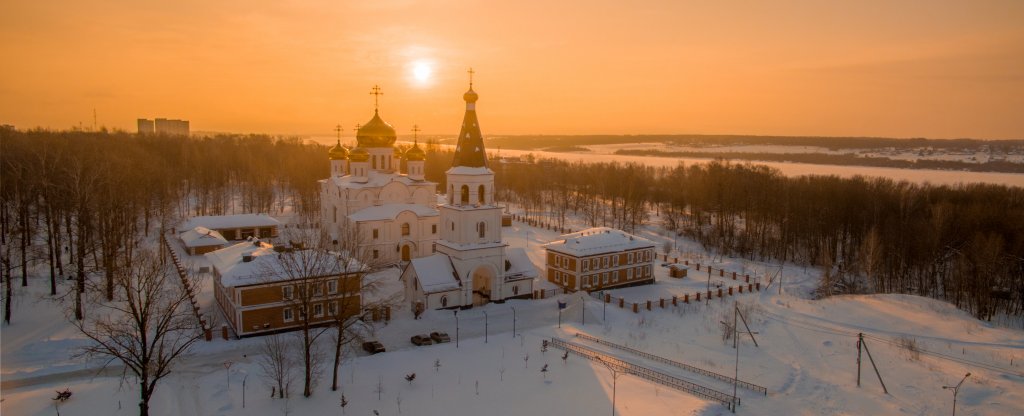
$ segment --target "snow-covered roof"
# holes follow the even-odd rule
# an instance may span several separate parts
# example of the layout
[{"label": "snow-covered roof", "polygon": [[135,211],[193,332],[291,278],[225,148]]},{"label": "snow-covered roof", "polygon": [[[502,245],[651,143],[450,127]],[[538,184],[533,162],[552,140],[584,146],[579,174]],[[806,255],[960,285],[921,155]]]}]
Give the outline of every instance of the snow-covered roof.
[{"label": "snow-covered roof", "polygon": [[189,248],[215,246],[227,244],[228,242],[219,232],[200,226],[198,226],[180,234],[179,237],[185,246]]},{"label": "snow-covered roof", "polygon": [[449,257],[441,254],[434,254],[430,256],[412,259],[409,267],[412,267],[418,280],[420,285],[423,289],[424,293],[434,293],[452,290],[459,288],[461,284],[456,275]]},{"label": "snow-covered roof", "polygon": [[356,221],[395,220],[402,211],[410,211],[419,217],[437,216],[439,214],[437,209],[432,208],[416,204],[383,204],[378,206],[371,206],[358,211],[348,216],[349,219]]},{"label": "snow-covered roof", "polygon": [[683,263],[673,263],[668,265],[668,267],[680,270],[689,270],[689,266]]},{"label": "snow-covered roof", "polygon": [[485,166],[479,167],[455,166],[446,171],[446,174],[471,175],[487,175],[495,173]]},{"label": "snow-covered roof", "polygon": [[[281,253],[275,252],[272,245],[256,240],[238,243],[206,254],[207,258],[220,275],[222,286],[229,287],[275,282],[298,278],[302,274],[301,269],[306,268],[310,272],[319,276],[339,275],[346,272],[358,272],[362,266],[354,260],[348,262],[348,267],[343,267],[342,263],[331,258],[320,263],[320,259],[312,259],[312,256],[325,255],[312,249]],[[284,265],[283,256],[298,256],[294,262],[297,266],[293,268]],[[246,256],[251,256],[251,261],[245,261]]]},{"label": "snow-covered roof", "polygon": [[324,180],[330,181],[336,186],[351,189],[369,189],[380,188],[392,182],[400,182],[407,185],[437,184],[435,182],[414,180],[403,174],[370,170],[367,174],[366,182],[356,182],[354,176],[350,175],[329,178]]},{"label": "snow-covered roof", "polygon": [[279,226],[281,222],[266,214],[251,214],[221,215],[223,216],[201,216],[193,217],[182,224],[181,229],[193,229],[196,227],[204,227],[210,229],[233,229],[238,228],[261,227]]},{"label": "snow-covered roof", "polygon": [[643,238],[632,235],[622,231],[605,227],[589,228],[576,233],[567,234],[560,236],[562,239],[543,245],[545,249],[580,257],[644,248],[651,248],[656,247],[654,243]]},{"label": "snow-covered roof", "polygon": [[505,271],[505,280],[514,280],[528,278],[534,278],[538,276],[537,269],[530,260],[524,248],[510,248],[506,250],[506,260],[510,263],[511,267]]}]

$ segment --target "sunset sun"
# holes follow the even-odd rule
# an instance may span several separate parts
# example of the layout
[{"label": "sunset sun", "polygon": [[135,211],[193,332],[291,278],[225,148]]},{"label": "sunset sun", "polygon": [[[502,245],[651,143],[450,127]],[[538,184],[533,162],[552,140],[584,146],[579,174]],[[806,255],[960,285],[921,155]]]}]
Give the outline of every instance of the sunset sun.
[{"label": "sunset sun", "polygon": [[421,60],[411,63],[411,72],[412,78],[416,84],[423,86],[428,84],[432,81],[433,75],[433,66],[431,62],[424,60]]}]

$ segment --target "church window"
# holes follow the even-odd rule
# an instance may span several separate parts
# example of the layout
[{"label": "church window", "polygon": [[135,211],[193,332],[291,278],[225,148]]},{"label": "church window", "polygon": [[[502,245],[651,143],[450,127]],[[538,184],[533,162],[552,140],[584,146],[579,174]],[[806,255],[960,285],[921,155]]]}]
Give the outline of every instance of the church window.
[{"label": "church window", "polygon": [[454,231],[454,224],[455,226],[454,222],[450,222],[450,225],[451,231]]},{"label": "church window", "polygon": [[432,230],[432,234],[437,234],[437,226],[436,224],[432,224],[431,228]]},{"label": "church window", "polygon": [[450,185],[450,189],[448,193],[449,197],[449,204],[454,204],[454,185]]},{"label": "church window", "polygon": [[518,285],[513,285],[512,289],[513,293],[513,295],[518,295],[519,291],[519,289]]},{"label": "church window", "polygon": [[478,190],[478,198],[479,204],[484,205],[485,203],[485,189],[484,185],[479,185]]},{"label": "church window", "polygon": [[375,249],[374,251],[373,249],[372,255],[373,259],[378,259],[379,257],[379,251]]},{"label": "church window", "polygon": [[477,227],[478,229],[479,237],[484,239],[486,230],[486,225],[484,222],[480,222]]},{"label": "church window", "polygon": [[372,238],[374,239],[378,239],[379,237],[379,230],[377,229],[373,229],[372,232]]},{"label": "church window", "polygon": [[333,207],[333,222],[336,223],[338,222],[337,215],[337,207]]},{"label": "church window", "polygon": [[372,167],[373,169],[377,169],[377,156],[374,156],[372,159]]},{"label": "church window", "polygon": [[402,236],[406,236],[410,235],[410,227],[409,223],[403,223],[401,226],[401,234]]},{"label": "church window", "polygon": [[448,300],[447,296],[442,296],[440,300],[442,308],[443,307],[447,307],[448,301]]},{"label": "church window", "polygon": [[468,205],[469,201],[469,187],[466,185],[462,185],[461,190],[461,194],[460,198],[461,204],[466,205]]}]

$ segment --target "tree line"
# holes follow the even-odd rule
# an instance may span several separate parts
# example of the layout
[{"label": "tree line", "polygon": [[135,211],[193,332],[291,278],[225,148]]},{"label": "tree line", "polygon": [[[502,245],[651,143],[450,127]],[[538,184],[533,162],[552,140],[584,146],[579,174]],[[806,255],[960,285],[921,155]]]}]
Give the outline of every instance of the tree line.
[{"label": "tree line", "polygon": [[846,293],[909,293],[946,300],[984,320],[996,314],[1021,315],[1024,311],[1024,189],[990,184],[941,185],[917,184],[882,178],[819,176],[787,177],[767,166],[719,161],[671,168],[655,168],[633,163],[586,163],[544,159],[533,163],[492,163],[499,198],[523,206],[527,216],[542,216],[562,227],[568,214],[584,218],[590,226],[610,226],[630,231],[657,219],[668,229],[692,238],[718,253],[754,259],[784,261],[821,267],[824,272],[819,295]]}]

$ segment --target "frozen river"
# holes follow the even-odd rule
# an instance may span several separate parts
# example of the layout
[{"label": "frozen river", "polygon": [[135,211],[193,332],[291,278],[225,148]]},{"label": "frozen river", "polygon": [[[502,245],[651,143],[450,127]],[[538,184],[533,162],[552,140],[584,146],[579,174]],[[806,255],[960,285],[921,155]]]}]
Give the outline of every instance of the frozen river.
[{"label": "frozen river", "polygon": [[[830,165],[786,162],[764,162],[759,161],[750,163],[769,166],[780,170],[784,175],[791,176],[816,175],[834,175],[842,177],[865,176],[882,177],[911,182],[949,185],[961,183],[985,183],[1024,187],[1024,174],[988,172],[979,172],[915,169],[888,168],[882,167]],[[539,158],[551,158],[572,161],[579,161],[591,163],[604,162],[636,162],[655,167],[673,167],[680,163],[689,164],[707,163],[713,159],[661,157],[649,156],[627,156],[608,153],[573,153],[500,149],[500,156],[521,156],[532,154]],[[336,139],[328,137],[315,137],[310,140],[323,144],[333,145]],[[352,137],[345,142],[353,142]],[[493,149],[488,152],[494,155]]]}]

